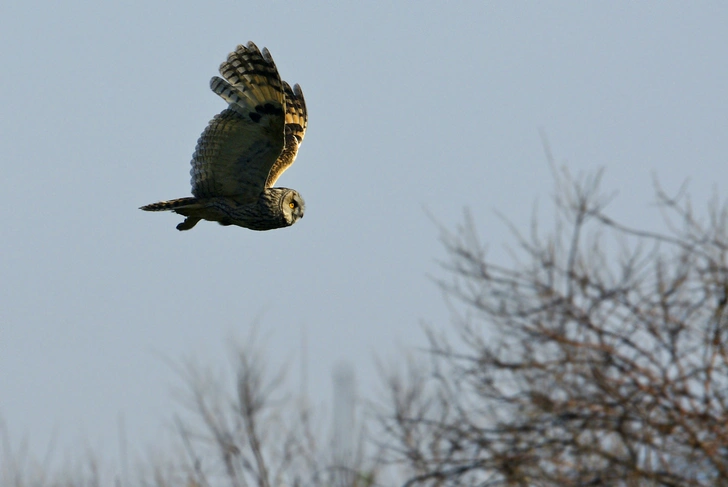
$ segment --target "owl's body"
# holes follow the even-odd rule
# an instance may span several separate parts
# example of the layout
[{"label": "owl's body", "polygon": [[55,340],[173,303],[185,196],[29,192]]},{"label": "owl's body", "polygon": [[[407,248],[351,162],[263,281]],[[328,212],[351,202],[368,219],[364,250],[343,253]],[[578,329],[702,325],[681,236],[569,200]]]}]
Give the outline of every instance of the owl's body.
[{"label": "owl's body", "polygon": [[302,218],[305,207],[303,199],[295,190],[273,187],[277,179],[294,162],[307,125],[307,113],[303,95],[298,84],[292,88],[280,79],[277,69],[267,49],[261,51],[251,41],[245,46],[239,46],[219,68],[224,79],[213,77],[210,84],[211,90],[228,102],[229,107],[213,118],[199,139],[191,164],[192,188],[193,196],[155,203],[140,208],[147,211],[173,211],[187,218],[177,226],[177,230],[188,230],[201,220],[215,221],[223,225],[235,225],[255,230],[267,230],[289,226]]}]

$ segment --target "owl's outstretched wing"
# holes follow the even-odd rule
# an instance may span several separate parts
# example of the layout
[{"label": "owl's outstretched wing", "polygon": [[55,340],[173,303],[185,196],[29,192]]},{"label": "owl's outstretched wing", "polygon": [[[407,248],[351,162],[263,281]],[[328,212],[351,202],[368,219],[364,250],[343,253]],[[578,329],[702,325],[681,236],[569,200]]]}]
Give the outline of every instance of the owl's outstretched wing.
[{"label": "owl's outstretched wing", "polygon": [[292,165],[295,160],[299,147],[303,140],[307,126],[307,114],[304,96],[299,85],[295,84],[292,90],[288,83],[283,82],[286,102],[285,125],[285,147],[270,171],[265,186],[272,187],[285,170]]},{"label": "owl's outstretched wing", "polygon": [[213,118],[199,139],[191,162],[192,194],[197,197],[229,196],[241,201],[255,201],[264,189],[269,173],[285,147],[286,94],[275,64],[267,49],[260,50],[250,41],[247,46],[239,45],[220,66],[220,73],[224,79],[213,77],[210,83],[211,90],[228,102],[229,107]]}]

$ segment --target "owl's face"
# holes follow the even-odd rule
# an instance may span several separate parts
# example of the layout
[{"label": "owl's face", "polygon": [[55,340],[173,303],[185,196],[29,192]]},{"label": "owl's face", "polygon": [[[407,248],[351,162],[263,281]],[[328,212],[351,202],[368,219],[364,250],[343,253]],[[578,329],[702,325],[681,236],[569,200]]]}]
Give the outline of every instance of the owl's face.
[{"label": "owl's face", "polygon": [[305,202],[299,193],[294,190],[287,190],[284,196],[281,200],[281,209],[287,224],[292,225],[303,217],[305,209]]}]

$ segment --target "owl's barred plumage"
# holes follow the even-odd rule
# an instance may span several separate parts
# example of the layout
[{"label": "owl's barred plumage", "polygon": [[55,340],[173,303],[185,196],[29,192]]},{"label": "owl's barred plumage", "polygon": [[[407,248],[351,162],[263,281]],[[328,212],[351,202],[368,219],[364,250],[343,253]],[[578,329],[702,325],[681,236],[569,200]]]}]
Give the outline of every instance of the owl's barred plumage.
[{"label": "owl's barred plumage", "polygon": [[197,199],[193,197],[184,197],[181,198],[154,203],[140,207],[140,209],[147,211],[165,211],[174,210],[177,208],[197,203]]},{"label": "owl's barred plumage", "polygon": [[283,82],[286,103],[285,124],[285,143],[284,148],[271,170],[266,183],[266,187],[271,187],[287,168],[291,166],[295,160],[299,147],[303,140],[307,125],[307,115],[305,101],[300,87],[297,83],[292,89],[288,83]]},{"label": "owl's barred plumage", "polygon": [[307,113],[302,91],[298,85],[292,87],[281,79],[268,49],[261,51],[250,41],[247,46],[239,45],[220,66],[219,72],[224,78],[212,77],[210,89],[230,105],[211,120],[198,141],[191,163],[191,180],[193,196],[155,203],[140,208],[147,211],[172,211],[188,217],[176,227],[180,230],[188,230],[201,220],[216,221],[223,225],[235,225],[255,230],[268,230],[292,225],[303,216],[305,205],[302,198],[295,190],[272,187],[280,176],[294,161],[307,126]]}]

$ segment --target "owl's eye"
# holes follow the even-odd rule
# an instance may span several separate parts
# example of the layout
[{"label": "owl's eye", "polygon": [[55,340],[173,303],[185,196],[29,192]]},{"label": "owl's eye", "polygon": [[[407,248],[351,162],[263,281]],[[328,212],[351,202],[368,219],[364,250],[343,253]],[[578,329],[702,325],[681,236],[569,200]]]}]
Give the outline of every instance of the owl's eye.
[{"label": "owl's eye", "polygon": [[291,202],[290,204],[289,202],[289,207],[292,209],[294,209],[296,206],[295,202]]}]

